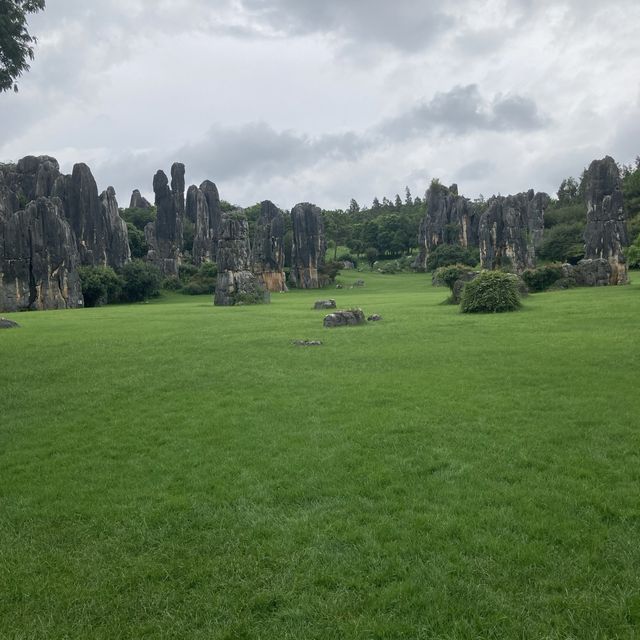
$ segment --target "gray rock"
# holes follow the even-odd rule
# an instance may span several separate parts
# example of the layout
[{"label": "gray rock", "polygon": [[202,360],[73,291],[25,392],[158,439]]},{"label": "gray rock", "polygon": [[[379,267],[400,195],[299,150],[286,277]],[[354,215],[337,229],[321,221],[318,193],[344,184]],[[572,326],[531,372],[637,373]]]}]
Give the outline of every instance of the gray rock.
[{"label": "gray rock", "polygon": [[196,266],[208,261],[217,261],[217,246],[220,235],[222,213],[220,207],[220,200],[216,185],[209,180],[205,180],[199,187],[192,185],[187,192],[186,217],[194,223],[195,229],[193,247],[193,256]]},{"label": "gray rock", "polygon": [[360,309],[352,309],[350,310],[342,310],[334,312],[326,316],[323,321],[323,326],[327,328],[332,328],[342,326],[352,326],[365,324],[365,313]]},{"label": "gray rock", "polygon": [[73,230],[63,214],[62,205],[59,199],[41,197],[30,202],[24,210],[13,213],[0,224],[0,246],[3,252],[0,261],[0,311],[59,309],[83,306],[81,285],[78,270],[80,262]]},{"label": "gray rock", "polygon": [[378,314],[373,314],[367,317],[367,321],[371,322],[380,321],[384,318]]},{"label": "gray rock", "polygon": [[312,346],[320,346],[323,344],[322,341],[318,340],[294,340],[293,343],[296,346],[305,346],[303,347]]},{"label": "gray rock", "polygon": [[251,266],[248,233],[248,224],[241,211],[236,211],[224,215],[222,219],[221,232],[217,252],[217,264],[218,272],[214,300],[214,304],[220,306],[229,306],[247,304],[256,304],[269,302],[269,294],[258,279],[250,270]]},{"label": "gray rock", "polygon": [[287,291],[286,280],[284,270],[284,218],[282,212],[270,201],[266,200],[261,203],[261,212],[257,223],[252,256],[253,270],[268,291],[273,292],[280,292]]},{"label": "gray rock", "polygon": [[299,203],[291,211],[293,230],[291,278],[296,287],[303,289],[319,289],[323,284],[320,273],[325,261],[326,244],[323,220],[320,208],[310,203]]},{"label": "gray rock", "polygon": [[611,267],[609,285],[625,284],[629,281],[622,248],[628,244],[628,240],[623,202],[622,183],[618,167],[613,158],[607,156],[603,159],[593,161],[584,175],[583,184],[587,209],[587,224],[584,235],[586,259],[606,259]]},{"label": "gray rock", "polygon": [[102,208],[102,214],[106,221],[105,234],[106,232],[106,255],[109,266],[118,269],[122,267],[131,260],[131,255],[128,240],[128,232],[126,222],[120,217],[118,203],[116,197],[115,190],[110,186],[100,196]]},{"label": "gray rock", "polygon": [[0,317],[0,329],[17,328],[21,327],[18,323],[3,317]]},{"label": "gray rock", "polygon": [[336,289],[343,289],[343,285],[339,283],[339,284],[336,285]]},{"label": "gray rock", "polygon": [[134,189],[132,193],[130,201],[129,208],[146,209],[150,209],[152,205],[147,199],[143,197],[138,189]]},{"label": "gray rock", "polygon": [[314,310],[319,310],[332,309],[336,308],[336,301],[333,299],[329,299],[327,300],[319,300],[314,303]]},{"label": "gray rock", "polygon": [[154,262],[164,276],[177,276],[180,262],[183,236],[184,203],[180,209],[180,203],[184,195],[184,165],[175,162],[172,168],[172,185],[176,190],[171,189],[166,175],[161,169],[156,173],[153,180],[153,187],[157,212],[156,220],[152,227],[145,228],[145,236],[153,234],[153,238],[147,238],[147,243],[150,248],[148,259]]},{"label": "gray rock", "polygon": [[427,212],[419,227],[418,242],[419,252],[413,266],[420,271],[426,270],[426,262],[429,254],[438,246],[442,244],[458,244],[464,247],[478,246],[478,230],[480,214],[478,206],[465,197],[458,195],[458,188],[455,183],[448,187],[433,181],[427,192],[425,200]]},{"label": "gray rock", "polygon": [[567,286],[606,286],[611,284],[613,267],[611,262],[604,258],[598,258],[594,259],[584,259],[580,261],[575,265],[565,264],[562,267],[563,271],[564,289]]},{"label": "gray rock", "polygon": [[365,281],[361,279],[359,279],[355,281],[354,282],[352,286],[353,287],[359,288],[365,286]]},{"label": "gray rock", "polygon": [[535,193],[531,191],[515,195],[494,197],[489,200],[487,210],[481,215],[479,223],[479,241],[481,265],[485,269],[494,269],[502,267],[511,267],[518,273],[535,267],[535,251],[542,239],[544,224],[544,213],[550,202],[549,196],[544,193]]}]

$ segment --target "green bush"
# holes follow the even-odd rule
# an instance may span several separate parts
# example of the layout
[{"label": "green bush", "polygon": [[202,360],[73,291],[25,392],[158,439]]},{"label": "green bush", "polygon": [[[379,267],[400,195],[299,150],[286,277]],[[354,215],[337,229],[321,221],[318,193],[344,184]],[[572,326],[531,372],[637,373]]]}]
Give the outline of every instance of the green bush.
[{"label": "green bush", "polygon": [[477,265],[479,261],[479,253],[477,249],[466,248],[455,244],[443,244],[436,247],[429,255],[426,262],[426,267],[428,271],[433,271],[437,268],[450,265],[461,264],[473,267]]},{"label": "green bush", "polygon": [[461,312],[466,313],[492,313],[512,311],[517,310],[521,304],[518,289],[518,279],[511,274],[495,271],[484,271],[466,285],[462,294],[461,303]]},{"label": "green bush", "polygon": [[134,302],[143,301],[160,294],[161,276],[159,269],[153,264],[140,260],[134,260],[124,266],[121,270],[120,275],[123,281],[122,294],[122,300],[129,302]]},{"label": "green bush", "polygon": [[186,283],[182,289],[182,293],[189,295],[214,294],[217,277],[217,265],[212,262],[205,262],[198,268],[193,265],[180,265],[179,269],[180,277]]},{"label": "green bush", "polygon": [[526,284],[530,291],[539,292],[544,291],[553,285],[557,281],[563,277],[563,270],[561,265],[557,264],[551,264],[535,269],[525,270],[522,274],[522,278]]},{"label": "green bush", "polygon": [[540,258],[557,262],[570,262],[574,264],[584,257],[584,241],[583,237],[584,225],[577,223],[570,224],[559,224],[545,231],[542,243],[537,253]]},{"label": "green bush", "polygon": [[433,275],[432,282],[434,286],[438,286],[441,284],[452,290],[455,282],[466,277],[468,274],[473,273],[473,269],[467,265],[461,264],[455,264],[438,268]]},{"label": "green bush", "polygon": [[339,262],[343,262],[347,261],[353,263],[354,267],[357,267],[358,263],[358,261],[356,257],[350,253],[343,253],[339,255],[337,259]]},{"label": "green bush", "polygon": [[396,274],[400,272],[401,268],[398,261],[393,260],[384,263],[378,268],[378,272],[382,274]]},{"label": "green bush", "polygon": [[320,286],[325,286],[334,282],[336,277],[340,274],[340,270],[342,267],[342,263],[337,261],[329,261],[320,267],[318,271]]},{"label": "green bush", "polygon": [[148,252],[148,246],[146,242],[144,232],[139,229],[131,222],[127,222],[128,240],[132,259],[144,258]]},{"label": "green bush", "polygon": [[84,307],[91,307],[100,306],[117,300],[120,295],[123,284],[121,279],[112,268],[101,266],[84,266],[79,268],[79,272],[84,300]]},{"label": "green bush", "polygon": [[162,289],[170,291],[175,291],[182,290],[183,286],[182,282],[178,276],[170,276],[165,278],[162,284]]}]

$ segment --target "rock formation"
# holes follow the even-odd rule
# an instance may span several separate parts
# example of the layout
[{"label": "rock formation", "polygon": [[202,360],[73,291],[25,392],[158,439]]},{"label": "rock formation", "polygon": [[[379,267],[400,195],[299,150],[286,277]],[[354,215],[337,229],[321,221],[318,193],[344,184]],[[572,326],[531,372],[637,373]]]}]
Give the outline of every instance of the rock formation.
[{"label": "rock formation", "polygon": [[334,312],[326,316],[323,321],[323,326],[327,328],[332,328],[340,326],[351,326],[365,324],[365,313],[360,309],[352,309],[350,310],[342,310]]},{"label": "rock formation", "polygon": [[611,262],[607,259],[603,258],[597,258],[593,259],[584,259],[579,261],[576,265],[566,264],[562,265],[564,286],[606,286],[611,284],[613,270]]},{"label": "rock formation", "polygon": [[293,230],[291,280],[300,289],[315,289],[322,286],[321,278],[319,278],[319,271],[324,265],[326,246],[323,221],[320,209],[315,205],[308,203],[299,203],[291,211]]},{"label": "rock formation", "polygon": [[97,186],[89,168],[84,164],[76,164],[71,175],[61,175],[56,159],[46,156],[27,156],[15,164],[0,165],[0,237],[4,238],[0,245],[0,271],[2,279],[0,308],[38,309],[72,307],[82,304],[77,268],[80,264],[101,266],[122,267],[130,258],[126,223],[120,218],[114,190],[110,187],[99,197]]},{"label": "rock formation", "polygon": [[129,208],[145,209],[149,209],[152,205],[147,199],[143,197],[138,189],[134,189],[132,193],[130,201]]},{"label": "rock formation", "polygon": [[153,180],[153,187],[157,212],[155,222],[148,224],[145,228],[145,238],[150,248],[148,258],[158,266],[164,276],[177,276],[180,263],[183,235],[184,201],[184,165],[175,162],[171,170],[172,177],[170,189],[168,178],[162,170],[157,171]]},{"label": "rock formation", "polygon": [[269,301],[269,294],[265,291],[257,277],[251,272],[250,250],[247,220],[243,217],[242,212],[237,211],[223,215],[217,251],[217,278],[214,304],[220,306],[229,306],[243,304],[254,304]]},{"label": "rock formation", "polygon": [[213,182],[206,180],[198,187],[194,185],[190,186],[187,192],[186,211],[186,218],[192,222],[195,226],[193,246],[193,257],[195,265],[199,265],[207,261],[216,261],[218,240],[220,236],[221,219],[222,215],[217,187]]},{"label": "rock formation", "polygon": [[77,269],[80,263],[75,237],[71,227],[64,217],[61,201],[57,198],[40,197],[28,204],[25,209],[6,216],[0,223],[0,245],[3,251],[0,261],[0,309],[7,311],[57,309],[81,306],[83,301],[81,285]]},{"label": "rock formation", "polygon": [[481,265],[485,269],[493,269],[503,267],[512,267],[518,274],[526,269],[535,268],[535,249],[542,240],[544,213],[550,201],[549,195],[542,193],[535,193],[531,191],[515,195],[494,197],[489,200],[487,209],[480,217],[478,229]]},{"label": "rock formation", "polygon": [[252,259],[254,272],[261,280],[267,291],[274,292],[287,291],[284,269],[284,218],[282,212],[270,201],[266,200],[261,203],[261,213],[256,225],[256,230],[254,242]]},{"label": "rock formation", "polygon": [[623,203],[622,184],[618,167],[613,158],[607,156],[603,159],[593,161],[584,176],[583,182],[587,211],[587,224],[584,236],[585,242],[585,259],[606,259],[611,267],[610,284],[614,285],[627,283],[627,269],[621,250],[628,242]]},{"label": "rock formation", "polygon": [[478,246],[478,232],[479,214],[478,207],[468,199],[459,195],[457,184],[452,184],[449,188],[433,181],[426,194],[426,215],[420,224],[418,241],[419,253],[414,266],[420,270],[425,270],[428,254],[441,244],[458,244],[464,247]]}]

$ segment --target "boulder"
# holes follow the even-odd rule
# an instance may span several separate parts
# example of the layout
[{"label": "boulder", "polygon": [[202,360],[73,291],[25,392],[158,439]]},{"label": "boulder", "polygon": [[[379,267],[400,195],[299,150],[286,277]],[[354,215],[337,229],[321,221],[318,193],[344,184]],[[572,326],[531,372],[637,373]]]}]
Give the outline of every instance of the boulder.
[{"label": "boulder", "polygon": [[574,286],[606,286],[611,284],[612,276],[612,265],[610,261],[604,258],[597,258],[595,259],[584,259],[579,261],[576,265],[566,264],[562,266],[564,283],[560,283],[565,286],[569,285]]},{"label": "boulder", "polygon": [[258,279],[251,271],[250,251],[248,233],[248,223],[240,210],[223,215],[217,251],[217,266],[218,270],[214,304],[220,306],[228,306],[269,302],[269,294]]},{"label": "boulder", "polygon": [[132,193],[130,201],[129,208],[146,209],[150,209],[152,205],[147,199],[143,197],[138,189],[134,189]]},{"label": "boulder", "polygon": [[626,284],[628,280],[627,268],[623,255],[623,247],[628,244],[628,240],[623,202],[622,183],[618,167],[613,158],[607,156],[603,159],[593,161],[584,175],[583,185],[587,210],[587,223],[584,236],[585,242],[585,259],[606,259],[611,267],[610,272],[609,285]]},{"label": "boulder", "polygon": [[319,272],[324,265],[325,260],[326,244],[324,226],[321,211],[318,207],[310,203],[299,203],[292,209],[291,213],[293,230],[291,278],[296,287],[303,289],[319,289],[323,284]]},{"label": "boulder", "polygon": [[535,251],[542,239],[544,224],[544,213],[550,202],[549,196],[544,193],[535,193],[531,190],[515,195],[494,197],[489,200],[487,209],[480,217],[478,229],[481,265],[485,269],[494,269],[504,267],[513,268],[515,272],[520,273],[526,269],[536,268]]},{"label": "boulder", "polygon": [[283,213],[270,201],[266,200],[261,203],[261,212],[257,221],[252,256],[253,270],[268,291],[273,292],[280,292],[287,291],[286,280],[284,269],[284,232],[285,227]]},{"label": "boulder", "polygon": [[360,309],[352,309],[350,310],[342,310],[334,312],[326,316],[323,321],[323,326],[327,328],[332,328],[342,326],[352,326],[365,324],[365,313]]},{"label": "boulder", "polygon": [[80,260],[73,231],[63,214],[62,204],[60,199],[41,197],[27,204],[25,210],[15,212],[0,225],[0,245],[3,249],[0,265],[0,310],[9,311],[59,309],[82,306],[83,302],[81,285],[78,270]]},{"label": "boulder", "polygon": [[433,181],[425,196],[426,214],[419,227],[418,242],[419,252],[413,266],[420,271],[426,270],[426,263],[429,253],[442,244],[458,244],[464,247],[478,246],[478,229],[480,213],[477,205],[465,197],[458,195],[458,188],[455,183],[448,187]]},{"label": "boulder", "polygon": [[352,286],[353,287],[359,288],[365,286],[365,281],[361,279],[359,279],[355,281],[354,282]]},{"label": "boulder", "polygon": [[331,309],[336,308],[336,301],[333,299],[329,299],[327,300],[319,300],[314,303],[314,310],[320,310]]},{"label": "boulder", "polygon": [[303,347],[312,346],[320,346],[323,344],[322,341],[318,340],[294,340],[293,343],[296,346],[305,346]]},{"label": "boulder", "polygon": [[3,317],[0,317],[0,329],[17,328],[21,327],[18,323]]},{"label": "boulder", "polygon": [[367,317],[367,321],[372,322],[380,321],[384,318],[378,314],[373,314]]}]

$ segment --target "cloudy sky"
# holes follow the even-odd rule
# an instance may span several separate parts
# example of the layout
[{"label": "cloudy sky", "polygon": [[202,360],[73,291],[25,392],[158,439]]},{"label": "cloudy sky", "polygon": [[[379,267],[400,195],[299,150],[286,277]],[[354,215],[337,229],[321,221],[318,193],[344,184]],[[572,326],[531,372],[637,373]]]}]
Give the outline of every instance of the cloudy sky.
[{"label": "cloudy sky", "polygon": [[626,164],[640,154],[640,6],[639,0],[473,0],[156,0],[47,0],[46,11],[30,19],[30,31],[40,39],[31,71],[21,78],[19,94],[0,93],[0,161],[14,161],[27,154],[55,155],[66,172],[80,160],[91,165],[101,190],[112,184],[126,207],[133,187],[150,196],[153,172],[178,160],[186,164],[188,185],[208,178],[217,183],[223,199],[245,206],[268,197],[285,209],[308,199],[326,208],[347,206],[351,197],[366,205],[375,197],[392,197],[406,186],[421,196],[432,177],[459,184],[460,192],[472,197],[533,189],[554,192],[564,176],[577,175],[590,160],[608,154]]}]

